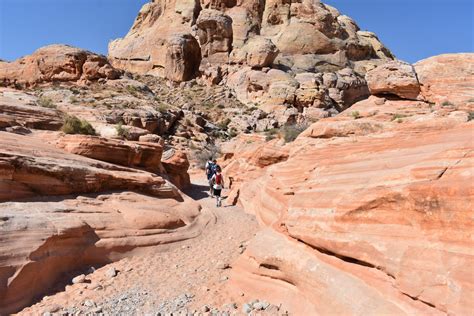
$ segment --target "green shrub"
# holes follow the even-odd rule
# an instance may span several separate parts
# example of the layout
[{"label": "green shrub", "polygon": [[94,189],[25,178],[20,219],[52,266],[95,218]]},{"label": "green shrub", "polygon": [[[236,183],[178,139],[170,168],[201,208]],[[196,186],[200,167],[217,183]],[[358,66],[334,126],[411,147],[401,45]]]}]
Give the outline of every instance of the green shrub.
[{"label": "green shrub", "polygon": [[266,130],[265,133],[265,141],[269,141],[274,139],[276,138],[278,133],[279,133],[279,129],[275,128],[271,128],[273,129]]},{"label": "green shrub", "polygon": [[222,130],[227,130],[229,123],[230,125],[231,120],[230,118],[226,118],[226,119],[218,123],[217,126]]},{"label": "green shrub", "polygon": [[300,134],[305,130],[307,129],[308,125],[306,124],[297,124],[293,125],[290,125],[284,126],[281,130],[282,135],[286,143],[288,143],[294,141],[298,136]]},{"label": "green shrub", "polygon": [[71,96],[70,98],[70,102],[73,103],[73,104],[78,102],[78,100],[75,96]]},{"label": "green shrub", "polygon": [[441,105],[446,107],[449,106],[454,106],[454,104],[449,101],[444,101]]},{"label": "green shrub", "polygon": [[56,104],[53,103],[52,99],[51,99],[47,97],[42,96],[38,99],[37,103],[39,106],[47,108],[53,108],[55,109],[57,107]]},{"label": "green shrub", "polygon": [[170,107],[169,105],[164,103],[160,103],[157,108],[158,111],[162,113],[166,113],[169,109]]},{"label": "green shrub", "polygon": [[359,119],[361,116],[359,112],[360,111],[352,111],[350,115],[355,119]]},{"label": "green shrub", "polygon": [[64,133],[69,134],[75,134],[92,135],[96,135],[96,131],[95,130],[90,123],[85,120],[80,119],[75,116],[69,116],[69,115],[64,118],[64,122],[62,127],[61,129]]},{"label": "green shrub", "polygon": [[129,138],[130,132],[129,134],[129,129],[123,127],[123,126],[122,122],[121,122],[117,124],[115,128],[118,136],[125,139]]},{"label": "green shrub", "polygon": [[468,121],[474,120],[474,111],[469,111],[468,114]]},{"label": "green shrub", "polygon": [[136,86],[128,85],[127,84],[126,89],[132,96],[133,96],[137,97],[139,93],[139,89]]},{"label": "green shrub", "polygon": [[391,120],[391,121],[400,120],[403,118],[407,117],[407,115],[401,114],[393,114]]},{"label": "green shrub", "polygon": [[237,135],[237,130],[235,128],[231,128],[228,133],[229,137],[232,138],[236,137],[238,134]]}]

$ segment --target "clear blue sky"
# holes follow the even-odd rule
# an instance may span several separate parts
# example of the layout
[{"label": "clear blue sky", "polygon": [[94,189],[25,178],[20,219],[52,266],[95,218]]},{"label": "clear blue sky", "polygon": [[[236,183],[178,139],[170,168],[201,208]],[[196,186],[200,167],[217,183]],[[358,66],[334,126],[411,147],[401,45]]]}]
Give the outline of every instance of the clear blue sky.
[{"label": "clear blue sky", "polygon": [[[126,35],[141,6],[148,0],[0,0],[0,59],[11,60],[31,53],[39,47],[54,43],[65,43],[103,54],[107,54],[107,45],[110,40]],[[322,0],[326,3],[338,8],[341,12],[354,18],[362,29],[375,32],[398,58],[412,62],[437,54],[451,52],[473,52],[473,31],[474,27],[473,16],[473,0]]]}]

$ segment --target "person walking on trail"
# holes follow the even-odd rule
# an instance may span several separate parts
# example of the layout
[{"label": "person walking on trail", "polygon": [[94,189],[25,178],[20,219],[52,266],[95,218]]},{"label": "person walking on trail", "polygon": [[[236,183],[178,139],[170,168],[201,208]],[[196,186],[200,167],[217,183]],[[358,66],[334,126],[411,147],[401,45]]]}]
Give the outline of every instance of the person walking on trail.
[{"label": "person walking on trail", "polygon": [[214,194],[216,197],[216,205],[217,207],[221,207],[222,203],[221,193],[224,188],[224,181],[220,166],[216,166],[216,172],[211,179],[211,181],[213,188]]},{"label": "person walking on trail", "polygon": [[213,186],[211,180],[215,172],[215,169],[216,165],[215,160],[213,161],[211,157],[210,157],[205,166],[205,170],[208,182],[209,182],[210,190],[209,192],[211,197],[214,197]]}]

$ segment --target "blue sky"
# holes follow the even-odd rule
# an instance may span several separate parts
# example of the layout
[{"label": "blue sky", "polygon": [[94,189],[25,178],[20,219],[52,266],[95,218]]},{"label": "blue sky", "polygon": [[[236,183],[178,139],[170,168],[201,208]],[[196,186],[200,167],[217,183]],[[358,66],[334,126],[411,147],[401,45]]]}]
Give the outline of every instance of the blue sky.
[{"label": "blue sky", "polygon": [[[88,49],[95,52],[106,54],[108,41],[126,35],[141,6],[148,0],[0,0],[0,59],[11,60],[31,53],[39,47],[54,43],[64,43]],[[322,0],[326,3],[338,8],[341,12],[354,18],[362,29],[375,32],[384,43],[401,59],[412,62],[434,55],[451,52],[473,52],[474,9],[473,0]]]}]

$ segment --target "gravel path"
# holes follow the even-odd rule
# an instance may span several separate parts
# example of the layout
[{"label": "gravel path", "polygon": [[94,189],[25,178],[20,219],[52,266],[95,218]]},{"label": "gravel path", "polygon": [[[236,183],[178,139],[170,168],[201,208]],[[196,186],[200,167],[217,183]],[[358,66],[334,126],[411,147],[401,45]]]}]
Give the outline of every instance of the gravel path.
[{"label": "gravel path", "polygon": [[[78,277],[79,283],[66,286],[65,290],[45,298],[40,302],[24,310],[19,314],[50,315],[77,315],[81,314],[104,315],[218,315],[227,315],[242,314],[242,310],[250,306],[239,306],[232,302],[227,302],[226,298],[221,290],[227,281],[232,262],[244,251],[247,241],[253,237],[259,228],[254,217],[245,213],[236,206],[216,208],[214,199],[208,198],[207,187],[203,181],[195,183],[186,193],[216,215],[216,222],[209,225],[202,235],[194,239],[168,245],[138,249],[129,257],[95,270],[91,269],[84,277]],[[255,300],[257,307],[261,305],[268,307],[266,301],[259,305]]]}]

